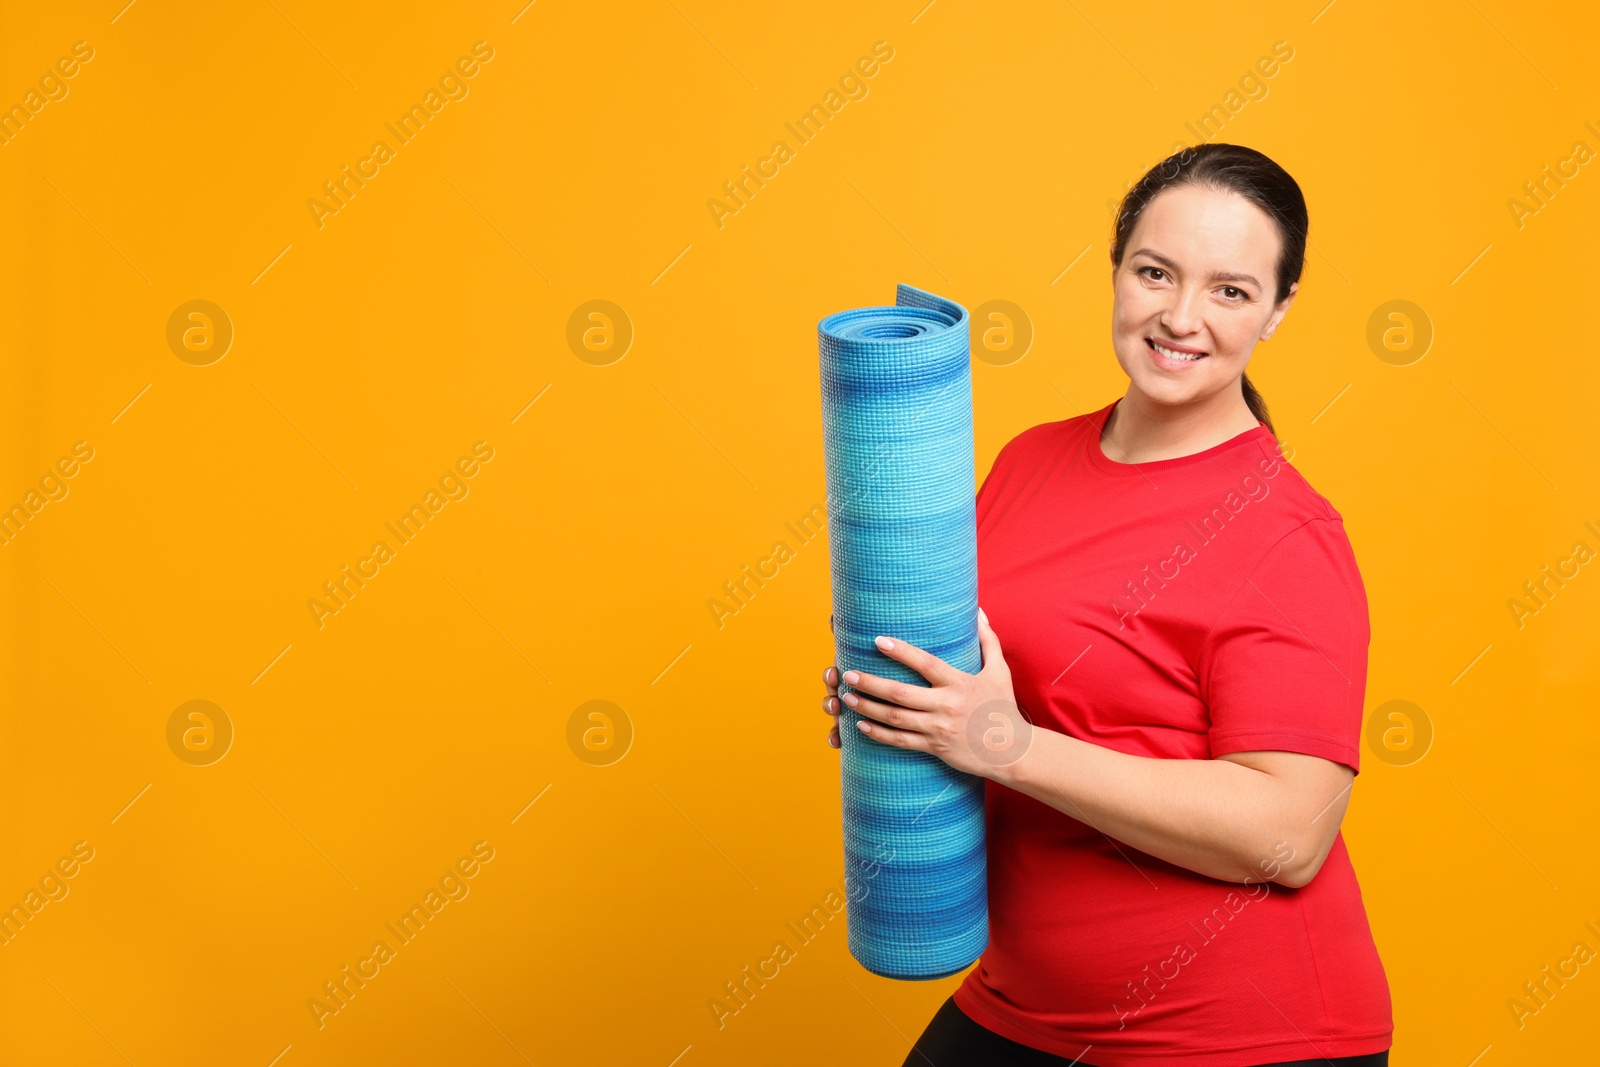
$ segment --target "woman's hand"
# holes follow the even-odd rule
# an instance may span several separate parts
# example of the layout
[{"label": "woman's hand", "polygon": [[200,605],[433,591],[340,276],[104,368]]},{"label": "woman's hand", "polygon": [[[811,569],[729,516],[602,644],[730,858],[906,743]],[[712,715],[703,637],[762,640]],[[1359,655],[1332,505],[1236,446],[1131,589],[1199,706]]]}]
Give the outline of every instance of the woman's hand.
[{"label": "woman's hand", "polygon": [[[837,750],[841,744],[837,719],[840,709],[838,695],[839,673],[837,667],[832,665],[824,669],[823,679],[829,695],[822,702],[824,711],[833,718],[834,722],[827,736],[827,742]],[[829,622],[831,632],[833,629],[834,615],[830,613]]]},{"label": "woman's hand", "polygon": [[[866,718],[859,724],[864,734],[879,743],[931,753],[958,770],[986,777],[1022,758],[1031,741],[1033,728],[1021,713],[1014,696],[1011,677],[997,637],[980,608],[978,615],[978,630],[983,666],[977,675],[960,671],[936,656],[903,641],[880,636],[876,643],[883,653],[921,674],[930,683],[928,688],[855,671],[844,672],[843,681],[857,691],[843,696],[843,702]],[[824,701],[825,710],[837,715],[838,669],[830,667],[823,677],[834,695]],[[837,745],[838,725],[834,726],[829,743]]]}]

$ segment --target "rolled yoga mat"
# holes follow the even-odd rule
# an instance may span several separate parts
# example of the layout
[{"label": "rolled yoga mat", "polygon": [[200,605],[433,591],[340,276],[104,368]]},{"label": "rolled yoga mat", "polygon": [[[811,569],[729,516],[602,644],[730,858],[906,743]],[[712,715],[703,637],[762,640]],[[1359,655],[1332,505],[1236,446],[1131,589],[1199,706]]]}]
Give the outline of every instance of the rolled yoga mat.
[{"label": "rolled yoga mat", "polygon": [[[925,686],[925,678],[882,653],[873,642],[879,634],[903,639],[970,673],[979,671],[974,461],[968,312],[955,303],[902,283],[894,307],[861,308],[830,315],[819,323],[824,441],[837,666]],[[839,717],[849,949],[874,974],[899,979],[934,979],[957,973],[977,959],[988,943],[983,778],[957,771],[931,754],[887,746],[860,733],[857,713],[842,703]]]}]

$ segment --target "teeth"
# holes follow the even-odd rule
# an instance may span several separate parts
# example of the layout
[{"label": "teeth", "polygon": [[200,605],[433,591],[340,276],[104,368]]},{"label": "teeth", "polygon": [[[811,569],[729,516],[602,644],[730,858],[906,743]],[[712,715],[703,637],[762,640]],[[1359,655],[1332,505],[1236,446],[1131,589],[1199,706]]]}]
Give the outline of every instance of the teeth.
[{"label": "teeth", "polygon": [[1169,349],[1152,340],[1153,347],[1160,353],[1170,359],[1185,361],[1192,361],[1202,358],[1203,354],[1180,353]]}]

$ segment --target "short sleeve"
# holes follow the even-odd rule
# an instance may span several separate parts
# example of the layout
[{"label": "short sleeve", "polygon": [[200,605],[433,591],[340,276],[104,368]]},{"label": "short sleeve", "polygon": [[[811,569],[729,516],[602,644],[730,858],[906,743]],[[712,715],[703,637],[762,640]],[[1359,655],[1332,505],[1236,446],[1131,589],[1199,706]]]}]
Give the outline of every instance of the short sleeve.
[{"label": "short sleeve", "polygon": [[1359,770],[1359,743],[1365,692],[1370,627],[1365,592],[1349,540],[1339,518],[1309,520],[1278,541],[1257,563],[1213,627],[1203,647],[1200,680],[1210,715],[1209,740],[1213,756],[1242,751],[1285,750],[1323,757]]},{"label": "short sleeve", "polygon": [[1020,433],[1006,442],[998,451],[987,472],[979,484],[976,495],[976,501],[981,504],[985,495],[985,491],[991,483],[1000,480],[995,476],[1004,469]]},{"label": "short sleeve", "polygon": [[1000,456],[1004,454],[1004,449],[999,453],[994,462],[979,484],[975,496],[975,501],[977,505],[981,506],[984,500],[985,490],[990,484],[1000,463]]}]

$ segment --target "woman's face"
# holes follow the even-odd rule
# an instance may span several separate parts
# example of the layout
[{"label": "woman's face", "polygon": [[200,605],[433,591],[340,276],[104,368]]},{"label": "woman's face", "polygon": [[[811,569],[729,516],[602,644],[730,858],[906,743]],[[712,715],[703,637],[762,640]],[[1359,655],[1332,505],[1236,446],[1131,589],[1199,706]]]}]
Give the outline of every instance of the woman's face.
[{"label": "woman's face", "polygon": [[1119,362],[1141,396],[1160,406],[1184,406],[1235,391],[1257,341],[1269,339],[1292,302],[1297,284],[1281,303],[1274,304],[1275,270],[1281,242],[1274,223],[1264,211],[1238,195],[1190,184],[1164,189],[1147,205],[1126,244],[1123,259],[1114,274],[1113,343]]}]

